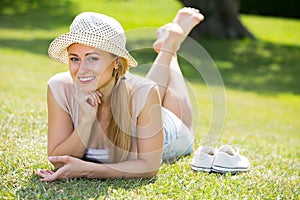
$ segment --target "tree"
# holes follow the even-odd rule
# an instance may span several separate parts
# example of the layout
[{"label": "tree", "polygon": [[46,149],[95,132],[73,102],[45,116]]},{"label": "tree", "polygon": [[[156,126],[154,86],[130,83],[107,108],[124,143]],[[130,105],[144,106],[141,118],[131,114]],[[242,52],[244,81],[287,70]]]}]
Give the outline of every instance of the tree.
[{"label": "tree", "polygon": [[188,7],[193,7],[199,9],[204,16],[205,16],[205,20],[200,25],[195,27],[191,34],[192,37],[203,36],[209,36],[221,38],[231,38],[231,39],[248,37],[253,39],[255,38],[247,29],[241,22],[239,19],[239,12],[240,0],[178,0]]}]

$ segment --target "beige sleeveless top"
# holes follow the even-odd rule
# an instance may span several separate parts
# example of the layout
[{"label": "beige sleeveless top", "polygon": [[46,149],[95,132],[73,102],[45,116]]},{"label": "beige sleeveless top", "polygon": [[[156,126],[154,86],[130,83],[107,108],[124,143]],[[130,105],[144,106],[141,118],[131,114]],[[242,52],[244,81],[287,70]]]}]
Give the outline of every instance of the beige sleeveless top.
[{"label": "beige sleeveless top", "polygon": [[[74,129],[77,127],[79,119],[79,105],[74,97],[74,87],[73,80],[71,76],[69,71],[65,72],[59,73],[49,79],[48,84],[57,102],[64,111],[69,114],[73,122]],[[135,75],[129,72],[128,71],[125,75],[127,83],[129,87],[130,91],[129,91],[132,98],[132,112],[133,118],[131,128],[132,126],[132,132],[135,137],[136,131],[137,126],[136,125],[137,119],[141,111],[145,105],[147,97],[150,91],[156,84],[156,83],[149,79]],[[135,140],[133,140],[131,152],[135,154],[137,146]],[[137,156],[129,156],[132,158]]]}]

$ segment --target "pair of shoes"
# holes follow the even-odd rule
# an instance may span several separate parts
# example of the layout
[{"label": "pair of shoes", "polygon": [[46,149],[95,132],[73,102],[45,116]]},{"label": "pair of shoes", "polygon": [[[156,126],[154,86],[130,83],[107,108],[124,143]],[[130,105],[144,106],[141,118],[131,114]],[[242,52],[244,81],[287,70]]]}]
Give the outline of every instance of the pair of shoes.
[{"label": "pair of shoes", "polygon": [[232,172],[230,173],[244,172],[249,170],[250,168],[250,164],[249,159],[245,157],[234,151],[232,147],[228,145],[223,145],[225,146],[221,146],[218,150],[210,146],[206,146],[198,148],[192,160],[192,170],[195,171],[214,172],[223,173]]}]

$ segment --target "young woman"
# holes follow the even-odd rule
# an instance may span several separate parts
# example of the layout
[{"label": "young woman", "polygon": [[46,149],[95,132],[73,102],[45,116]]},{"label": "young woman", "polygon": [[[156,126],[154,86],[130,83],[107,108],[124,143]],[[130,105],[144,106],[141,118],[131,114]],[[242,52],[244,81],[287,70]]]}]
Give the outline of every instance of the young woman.
[{"label": "young woman", "polygon": [[119,23],[112,18],[102,14],[87,12],[79,14],[72,23],[69,32],[58,37],[50,44],[49,51],[50,57],[69,65],[69,71],[55,75],[49,80],[47,97],[48,109],[48,150],[49,160],[58,170],[41,170],[35,174],[42,177],[42,181],[51,181],[78,177],[99,178],[108,178],[123,177],[127,178],[140,177],[152,177],[156,175],[162,162],[191,153],[193,146],[192,115],[190,98],[182,74],[178,65],[176,54],[182,42],[193,27],[204,18],[198,10],[191,8],[184,8],[179,10],[173,22],[161,27],[157,32],[157,38],[153,46],[158,55],[146,78],[131,74],[128,70],[130,66],[134,67],[138,64],[125,48],[126,41],[123,29]]}]

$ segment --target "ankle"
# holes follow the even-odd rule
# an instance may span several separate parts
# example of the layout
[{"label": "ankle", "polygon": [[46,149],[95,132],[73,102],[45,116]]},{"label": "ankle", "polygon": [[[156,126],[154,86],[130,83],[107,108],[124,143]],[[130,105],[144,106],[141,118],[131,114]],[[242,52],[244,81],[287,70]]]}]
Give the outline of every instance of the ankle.
[{"label": "ankle", "polygon": [[173,42],[175,41],[166,40],[162,47],[161,47],[160,51],[163,51],[171,53],[175,55],[178,50],[179,50],[181,43],[182,42],[178,42],[177,44],[177,41]]},{"label": "ankle", "polygon": [[166,54],[171,54],[172,56],[176,56],[176,52],[171,51],[166,49],[160,49],[159,52],[168,53]]}]

